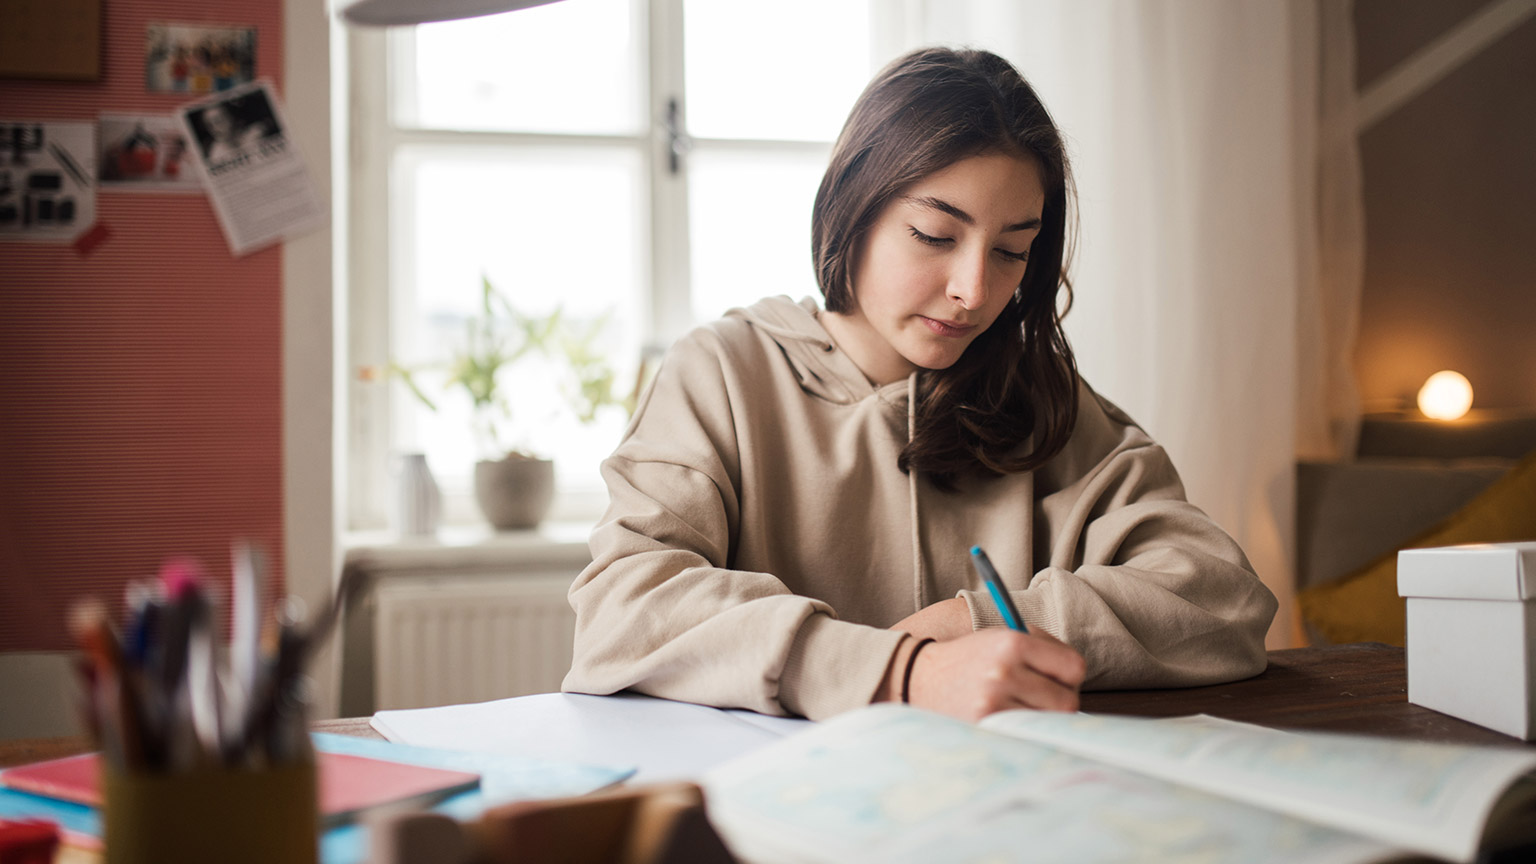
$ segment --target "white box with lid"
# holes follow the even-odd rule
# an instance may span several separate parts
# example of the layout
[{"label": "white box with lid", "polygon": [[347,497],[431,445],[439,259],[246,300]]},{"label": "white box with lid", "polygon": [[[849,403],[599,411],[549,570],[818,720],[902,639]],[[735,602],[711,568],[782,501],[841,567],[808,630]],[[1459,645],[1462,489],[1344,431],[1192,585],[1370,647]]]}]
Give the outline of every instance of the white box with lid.
[{"label": "white box with lid", "polygon": [[1398,557],[1398,594],[1406,598],[1408,701],[1526,740],[1536,739],[1536,541],[1402,550]]}]

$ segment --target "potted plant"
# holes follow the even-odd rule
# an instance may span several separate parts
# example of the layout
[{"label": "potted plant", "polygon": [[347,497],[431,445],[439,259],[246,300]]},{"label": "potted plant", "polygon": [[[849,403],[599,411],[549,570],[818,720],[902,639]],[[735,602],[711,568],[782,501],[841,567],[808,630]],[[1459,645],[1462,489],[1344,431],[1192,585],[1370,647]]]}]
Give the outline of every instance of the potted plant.
[{"label": "potted plant", "polygon": [[[601,407],[622,402],[613,393],[614,374],[609,363],[593,346],[606,325],[606,316],[582,329],[566,322],[559,307],[547,316],[529,316],[521,312],[482,275],[481,301],[476,315],[466,318],[463,336],[453,348],[448,362],[434,366],[445,371],[444,390],[461,390],[471,399],[472,429],[479,457],[474,467],[474,495],[483,515],[498,531],[536,527],[547,514],[555,493],[554,462],[533,454],[513,436],[513,397],[501,376],[521,360],[535,354],[542,354],[564,367],[567,379],[565,393],[570,407],[584,424],[592,421]],[[427,367],[411,369],[392,362],[391,371],[427,409],[438,411],[438,405],[422,388],[417,374]]]}]

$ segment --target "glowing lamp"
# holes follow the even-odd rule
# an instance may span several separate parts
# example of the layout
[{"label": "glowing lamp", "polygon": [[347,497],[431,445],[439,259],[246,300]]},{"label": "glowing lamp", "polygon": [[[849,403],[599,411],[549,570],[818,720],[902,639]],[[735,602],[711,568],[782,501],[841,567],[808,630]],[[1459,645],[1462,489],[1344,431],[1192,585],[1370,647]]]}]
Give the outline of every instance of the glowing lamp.
[{"label": "glowing lamp", "polygon": [[1466,377],[1455,371],[1443,370],[1430,376],[1418,393],[1417,404],[1422,413],[1428,417],[1439,420],[1456,420],[1465,415],[1471,406],[1473,399],[1472,387]]}]

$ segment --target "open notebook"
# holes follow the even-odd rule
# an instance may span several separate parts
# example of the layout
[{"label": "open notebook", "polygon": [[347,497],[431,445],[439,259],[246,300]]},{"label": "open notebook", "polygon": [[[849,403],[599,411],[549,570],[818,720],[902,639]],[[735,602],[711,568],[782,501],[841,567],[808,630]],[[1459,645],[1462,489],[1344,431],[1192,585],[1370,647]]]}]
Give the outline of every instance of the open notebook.
[{"label": "open notebook", "polygon": [[1349,735],[1282,731],[1204,716],[1164,719],[1021,711],[999,713],[974,724],[903,706],[878,705],[845,714],[716,769],[704,778],[712,820],[735,854],[747,861],[809,861],[1060,860],[1064,861],[1197,860],[1212,862],[1369,862],[1418,855],[1471,863],[1480,850],[1536,841],[1536,749],[1448,745]]}]

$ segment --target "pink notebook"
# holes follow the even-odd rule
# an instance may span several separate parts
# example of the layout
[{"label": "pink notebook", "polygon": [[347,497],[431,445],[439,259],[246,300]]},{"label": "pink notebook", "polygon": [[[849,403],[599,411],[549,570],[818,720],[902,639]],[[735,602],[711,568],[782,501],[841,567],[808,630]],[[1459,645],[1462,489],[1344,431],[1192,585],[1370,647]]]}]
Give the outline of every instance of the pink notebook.
[{"label": "pink notebook", "polygon": [[[366,809],[384,804],[407,803],[421,806],[478,786],[479,776],[471,773],[411,765],[359,756],[322,752],[317,754],[319,769],[319,795],[322,815],[328,823],[339,821]],[[97,754],[92,753],[41,762],[0,771],[0,784],[23,792],[100,807]]]}]

